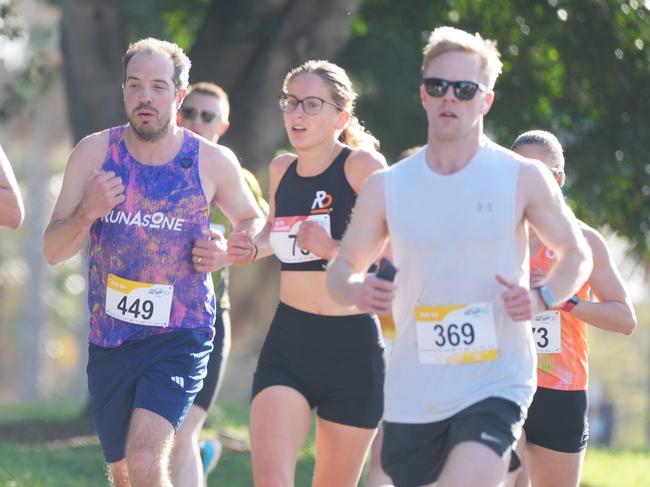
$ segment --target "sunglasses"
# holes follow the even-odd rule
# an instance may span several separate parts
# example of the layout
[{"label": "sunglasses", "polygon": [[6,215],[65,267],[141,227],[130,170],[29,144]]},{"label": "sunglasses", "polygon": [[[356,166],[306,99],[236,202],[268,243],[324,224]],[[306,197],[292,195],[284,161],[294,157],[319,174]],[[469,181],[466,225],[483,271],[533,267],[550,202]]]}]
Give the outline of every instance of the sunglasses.
[{"label": "sunglasses", "polygon": [[445,95],[449,87],[453,87],[454,96],[459,100],[464,101],[472,100],[478,90],[484,92],[488,90],[484,85],[469,81],[451,81],[439,78],[424,78],[422,82],[428,95],[432,97],[441,97]]},{"label": "sunglasses", "polygon": [[309,115],[318,115],[322,110],[324,104],[331,105],[341,112],[341,108],[335,104],[317,97],[310,96],[303,99],[302,100],[292,95],[282,94],[279,98],[278,102],[280,110],[286,113],[292,112],[296,109],[298,105],[302,105],[303,112]]},{"label": "sunglasses", "polygon": [[213,121],[217,115],[215,112],[205,111],[198,112],[196,108],[190,107],[182,107],[180,111],[182,118],[188,120],[192,120],[196,119],[197,115],[199,115],[204,123],[209,123]]}]

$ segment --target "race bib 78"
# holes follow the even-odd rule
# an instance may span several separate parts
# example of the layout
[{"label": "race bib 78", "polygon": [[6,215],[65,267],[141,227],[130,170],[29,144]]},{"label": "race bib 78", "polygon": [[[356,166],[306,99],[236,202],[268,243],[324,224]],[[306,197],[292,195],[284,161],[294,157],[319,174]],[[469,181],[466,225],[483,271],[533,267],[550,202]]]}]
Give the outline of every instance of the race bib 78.
[{"label": "race bib 78", "polygon": [[308,250],[301,249],[297,244],[297,235],[301,224],[306,221],[314,221],[323,227],[330,238],[331,236],[330,214],[316,214],[310,215],[274,217],[270,235],[270,243],[275,254],[281,262],[288,263],[295,263],[312,261],[322,259]]}]

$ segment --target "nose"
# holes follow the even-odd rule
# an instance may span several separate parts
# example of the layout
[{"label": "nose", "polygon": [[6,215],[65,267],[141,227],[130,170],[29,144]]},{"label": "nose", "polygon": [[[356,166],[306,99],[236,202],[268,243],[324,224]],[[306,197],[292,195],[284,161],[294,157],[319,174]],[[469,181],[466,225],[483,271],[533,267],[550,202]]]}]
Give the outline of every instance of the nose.
[{"label": "nose", "polygon": [[138,99],[140,103],[147,104],[151,102],[152,101],[153,93],[153,89],[146,86],[142,86],[138,92]]},{"label": "nose", "polygon": [[448,86],[446,91],[442,97],[444,101],[450,102],[454,102],[454,104],[457,100],[457,99],[455,95],[453,86]]}]

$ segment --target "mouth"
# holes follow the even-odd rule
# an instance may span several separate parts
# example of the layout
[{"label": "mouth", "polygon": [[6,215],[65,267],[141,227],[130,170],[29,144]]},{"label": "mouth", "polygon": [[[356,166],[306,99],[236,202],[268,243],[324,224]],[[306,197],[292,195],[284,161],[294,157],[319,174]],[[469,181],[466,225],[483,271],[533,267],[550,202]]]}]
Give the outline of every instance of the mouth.
[{"label": "mouth", "polygon": [[156,112],[154,110],[146,109],[135,110],[135,115],[139,121],[144,122],[148,122],[154,120],[156,116]]},{"label": "mouth", "polygon": [[302,134],[306,133],[307,129],[307,128],[302,125],[292,125],[291,128],[291,132],[295,134]]},{"label": "mouth", "polygon": [[452,112],[448,111],[444,111],[439,114],[440,119],[441,118],[458,118],[457,115]]}]

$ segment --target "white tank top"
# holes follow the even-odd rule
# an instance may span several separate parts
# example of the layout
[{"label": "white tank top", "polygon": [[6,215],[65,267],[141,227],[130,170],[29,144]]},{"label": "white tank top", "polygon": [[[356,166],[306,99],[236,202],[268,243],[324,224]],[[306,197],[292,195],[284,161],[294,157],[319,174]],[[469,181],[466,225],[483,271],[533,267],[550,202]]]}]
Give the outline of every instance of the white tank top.
[{"label": "white tank top", "polygon": [[387,169],[384,178],[387,222],[395,263],[399,270],[395,281],[398,287],[393,307],[396,326],[396,334],[385,384],[385,419],[392,422],[421,423],[440,421],[485,398],[501,397],[528,408],[535,388],[536,356],[529,322],[514,322],[506,315],[500,296],[505,289],[494,280],[497,273],[527,287],[529,262],[526,226],[516,221],[516,189],[521,157],[483,137],[478,152],[466,167],[453,175],[438,175],[427,165],[425,157],[426,148]]}]

